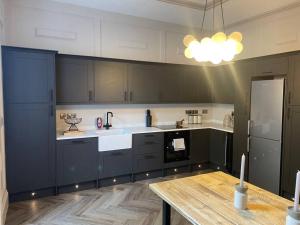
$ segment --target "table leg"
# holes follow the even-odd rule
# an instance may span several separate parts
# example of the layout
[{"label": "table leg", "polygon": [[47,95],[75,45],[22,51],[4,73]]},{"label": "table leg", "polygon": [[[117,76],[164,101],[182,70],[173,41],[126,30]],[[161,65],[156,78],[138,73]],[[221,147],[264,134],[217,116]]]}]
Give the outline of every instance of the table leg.
[{"label": "table leg", "polygon": [[171,210],[170,206],[167,202],[163,201],[163,211],[162,215],[163,215],[162,221],[162,225],[171,225]]}]

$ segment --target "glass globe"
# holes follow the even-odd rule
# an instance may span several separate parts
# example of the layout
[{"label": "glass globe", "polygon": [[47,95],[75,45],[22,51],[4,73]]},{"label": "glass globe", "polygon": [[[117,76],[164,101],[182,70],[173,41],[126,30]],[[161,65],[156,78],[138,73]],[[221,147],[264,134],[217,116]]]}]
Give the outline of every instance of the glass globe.
[{"label": "glass globe", "polygon": [[196,40],[194,36],[192,35],[186,35],[183,40],[183,43],[187,48],[191,42],[195,40]]},{"label": "glass globe", "polygon": [[215,42],[222,42],[226,41],[227,37],[225,33],[221,32],[217,32],[219,33],[214,34],[211,39]]},{"label": "glass globe", "polygon": [[234,32],[230,34],[228,38],[231,39],[232,39],[238,42],[241,42],[243,38],[242,34],[239,32]]}]

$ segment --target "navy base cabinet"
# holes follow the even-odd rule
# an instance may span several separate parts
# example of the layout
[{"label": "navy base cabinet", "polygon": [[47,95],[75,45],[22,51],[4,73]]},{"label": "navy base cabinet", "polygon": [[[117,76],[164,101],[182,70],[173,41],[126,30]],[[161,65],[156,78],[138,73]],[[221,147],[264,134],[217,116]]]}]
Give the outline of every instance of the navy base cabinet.
[{"label": "navy base cabinet", "polygon": [[21,200],[36,197],[43,196],[47,193],[52,193],[55,186],[55,140],[56,136],[55,119],[55,58],[56,52],[12,47],[2,47],[3,69],[4,105],[5,125],[5,137],[7,186],[11,201]]},{"label": "navy base cabinet", "polygon": [[57,141],[57,182],[59,187],[68,185],[72,185],[78,188],[80,183],[92,181],[96,181],[98,178],[98,138],[83,138],[81,139],[61,140]]}]

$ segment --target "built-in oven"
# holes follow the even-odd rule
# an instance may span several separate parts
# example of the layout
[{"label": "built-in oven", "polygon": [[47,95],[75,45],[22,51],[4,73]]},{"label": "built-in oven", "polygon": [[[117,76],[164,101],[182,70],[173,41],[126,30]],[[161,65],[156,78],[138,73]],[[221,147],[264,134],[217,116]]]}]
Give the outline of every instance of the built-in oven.
[{"label": "built-in oven", "polygon": [[187,131],[177,131],[165,132],[164,135],[164,162],[167,163],[171,162],[189,160],[190,152],[190,133],[187,129]]}]

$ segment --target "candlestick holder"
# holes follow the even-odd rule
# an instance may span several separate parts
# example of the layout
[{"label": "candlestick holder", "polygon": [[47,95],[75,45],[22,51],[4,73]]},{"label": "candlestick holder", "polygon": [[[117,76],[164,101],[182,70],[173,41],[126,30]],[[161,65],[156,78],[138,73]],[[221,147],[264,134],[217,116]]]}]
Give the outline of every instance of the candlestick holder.
[{"label": "candlestick holder", "polygon": [[290,206],[292,207],[288,207],[287,213],[288,215],[286,217],[286,225],[300,225],[300,211],[296,211],[295,212],[294,207]]},{"label": "candlestick holder", "polygon": [[247,207],[247,201],[248,197],[247,193],[248,187],[246,186],[240,186],[240,184],[236,184],[235,186],[234,201],[234,207],[241,210],[245,210]]}]

